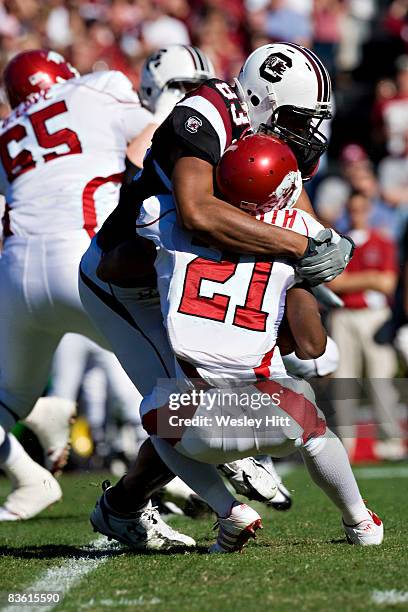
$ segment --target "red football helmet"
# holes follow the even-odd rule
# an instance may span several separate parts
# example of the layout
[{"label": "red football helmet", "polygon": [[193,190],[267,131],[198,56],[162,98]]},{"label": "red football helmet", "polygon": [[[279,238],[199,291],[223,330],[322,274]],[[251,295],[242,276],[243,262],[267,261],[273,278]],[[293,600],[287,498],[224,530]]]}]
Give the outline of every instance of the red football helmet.
[{"label": "red football helmet", "polygon": [[46,90],[54,84],[79,76],[78,71],[57,52],[38,49],[22,52],[15,56],[7,65],[4,72],[4,80],[5,86],[11,107],[14,108],[24,100],[31,94]]},{"label": "red football helmet", "polygon": [[253,215],[266,213],[273,209],[277,209],[294,206],[302,188],[302,181],[296,158],[289,146],[274,136],[256,134],[243,137],[230,146],[224,153],[217,167],[216,176],[218,187],[227,201]]}]

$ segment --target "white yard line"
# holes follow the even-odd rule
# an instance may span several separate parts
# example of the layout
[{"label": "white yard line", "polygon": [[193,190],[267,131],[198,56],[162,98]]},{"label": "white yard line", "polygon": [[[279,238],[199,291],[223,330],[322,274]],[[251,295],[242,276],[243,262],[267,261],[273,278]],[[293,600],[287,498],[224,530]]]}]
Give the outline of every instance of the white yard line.
[{"label": "white yard line", "polygon": [[[23,592],[59,592],[61,596],[59,603],[61,603],[66,594],[86,576],[91,573],[99,566],[106,562],[110,557],[123,547],[116,543],[110,544],[105,537],[100,537],[79,549],[84,552],[84,556],[72,559],[62,562],[60,566],[52,567],[47,570],[33,583],[25,588]],[[60,604],[51,603],[42,605],[24,605],[22,609],[26,612],[45,612],[53,609]],[[10,605],[1,609],[1,612],[16,612],[22,606]],[[94,552],[101,552],[100,556],[94,556]],[[123,549],[124,554],[127,549]]]},{"label": "white yard line", "polygon": [[372,602],[378,605],[384,605],[382,604],[391,605],[400,604],[404,603],[408,603],[408,591],[399,591],[395,589],[390,590],[376,590],[372,592],[371,597]]},{"label": "white yard line", "polygon": [[408,465],[396,465],[394,466],[375,467],[361,468],[353,468],[353,472],[357,478],[366,479],[389,478],[408,478]]}]

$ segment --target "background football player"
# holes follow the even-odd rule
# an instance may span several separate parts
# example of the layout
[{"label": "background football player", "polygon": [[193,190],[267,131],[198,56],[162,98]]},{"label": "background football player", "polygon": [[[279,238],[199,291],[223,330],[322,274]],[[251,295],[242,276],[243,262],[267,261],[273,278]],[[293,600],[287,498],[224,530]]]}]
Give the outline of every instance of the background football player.
[{"label": "background football player", "polygon": [[[13,111],[0,125],[1,187],[6,196],[7,208],[4,247],[0,263],[1,294],[0,305],[0,465],[12,481],[15,488],[0,511],[0,520],[15,520],[31,517],[61,497],[60,487],[50,473],[31,460],[14,437],[6,435],[16,421],[27,416],[46,386],[53,354],[62,336],[69,331],[85,335],[99,343],[105,344],[82,307],[77,288],[77,274],[79,261],[92,236],[117,202],[124,166],[127,144],[137,137],[132,154],[140,164],[158,120],[142,108],[129,80],[120,72],[101,72],[80,77],[75,69],[57,53],[38,50],[21,53],[12,60],[5,70],[4,81]],[[154,368],[157,357],[141,337],[140,374],[146,378]],[[147,527],[158,536],[162,525],[168,537],[171,531],[150,509],[144,516]],[[194,540],[180,536],[183,545],[192,545]],[[173,531],[174,540],[180,542],[179,535]]]}]

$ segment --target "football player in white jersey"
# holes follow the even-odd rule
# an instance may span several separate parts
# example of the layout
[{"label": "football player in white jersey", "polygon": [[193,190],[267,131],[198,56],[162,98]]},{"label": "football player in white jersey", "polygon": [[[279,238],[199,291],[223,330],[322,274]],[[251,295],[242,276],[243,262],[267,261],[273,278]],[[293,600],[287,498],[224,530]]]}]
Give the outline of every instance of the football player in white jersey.
[{"label": "football player in white jersey", "polygon": [[[297,260],[299,272],[314,284],[327,280],[343,271],[351,254],[352,245],[343,237],[336,245],[329,230],[314,240],[261,223],[229,205],[214,191],[213,180],[214,169],[226,147],[247,129],[273,131],[286,140],[296,153],[304,181],[312,175],[327,144],[319,129],[320,122],[330,116],[330,79],[319,59],[309,50],[290,44],[282,43],[260,47],[247,60],[234,87],[214,78],[184,98],[156,133],[149,155],[145,159],[143,172],[136,175],[127,198],[123,198],[92,243],[82,261],[80,287],[83,302],[96,324],[107,336],[124,368],[133,380],[137,362],[132,357],[132,333],[137,317],[128,317],[137,304],[127,294],[127,287],[147,287],[156,282],[146,271],[156,255],[133,237],[135,220],[143,200],[156,194],[173,194],[177,204],[180,222],[200,238],[227,250],[269,256],[291,256]],[[131,488],[131,478],[125,478],[108,496],[118,513],[125,511]],[[149,459],[150,476],[144,479],[149,484],[171,478],[171,472],[158,473],[164,468],[151,447],[145,446],[145,454]],[[137,495],[132,495],[132,502],[142,505],[144,498],[143,488],[138,480]],[[303,190],[296,205],[311,211],[310,202]],[[202,65],[200,59],[194,56],[197,68]],[[156,459],[157,472],[152,467]]]},{"label": "football player in white jersey", "polygon": [[[0,261],[0,281],[2,288],[0,303],[0,465],[15,486],[0,512],[1,520],[17,520],[31,517],[61,497],[60,487],[51,474],[32,461],[13,436],[6,436],[17,420],[27,417],[46,385],[54,352],[62,336],[68,332],[80,333],[103,345],[108,346],[83,309],[78,293],[77,274],[80,259],[95,232],[117,203],[123,173],[127,145],[137,137],[139,156],[134,145],[133,152],[139,166],[158,121],[142,106],[128,79],[121,73],[111,71],[79,76],[76,70],[58,53],[36,50],[21,53],[10,62],[5,71],[4,80],[12,109],[11,113],[0,125],[0,183],[7,205],[4,233],[4,247]],[[157,378],[152,374],[164,361],[158,337],[153,349],[147,320],[145,333],[140,333],[140,379],[147,386]],[[156,536],[162,523],[169,543],[171,533],[152,509],[145,516],[147,529],[156,524]],[[195,542],[174,532],[176,544],[190,545]]]},{"label": "football player in white jersey", "polygon": [[[240,503],[230,494],[215,470],[215,465],[257,452],[283,458],[299,449],[311,476],[341,512],[343,527],[349,541],[361,545],[381,544],[384,529],[379,518],[366,508],[353,475],[346,452],[339,439],[327,428],[324,417],[316,406],[312,389],[304,380],[287,377],[278,344],[278,334],[286,304],[287,321],[298,357],[317,358],[325,351],[326,340],[315,298],[303,285],[297,286],[293,262],[280,258],[229,255],[218,250],[178,226],[176,209],[171,196],[158,196],[144,200],[137,222],[138,234],[154,242],[158,251],[155,263],[164,320],[176,361],[177,383],[160,381],[151,395],[143,399],[141,407],[142,419],[161,458],[210,505],[219,517],[219,535],[210,552],[231,552],[240,549],[261,525],[260,515],[248,506]],[[324,227],[306,212],[295,208],[301,179],[295,158],[288,146],[271,136],[250,135],[238,140],[224,155],[218,170],[226,164],[229,171],[223,175],[229,201],[266,223],[278,225],[303,235],[317,236]],[[231,185],[235,180],[239,187],[234,201]]]}]

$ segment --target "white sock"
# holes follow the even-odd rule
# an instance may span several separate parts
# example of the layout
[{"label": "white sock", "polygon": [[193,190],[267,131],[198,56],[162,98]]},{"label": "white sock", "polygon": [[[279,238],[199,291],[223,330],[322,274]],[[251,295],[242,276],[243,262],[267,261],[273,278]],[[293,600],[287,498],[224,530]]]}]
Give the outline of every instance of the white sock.
[{"label": "white sock", "polygon": [[156,450],[166,465],[189,486],[201,497],[205,500],[218,516],[225,517],[229,515],[234,504],[239,503],[231,494],[226,487],[215,466],[196,461],[181,454],[177,451],[167,442],[155,436],[151,436],[152,442]]},{"label": "white sock", "polygon": [[354,525],[370,517],[366,508],[350,465],[347,453],[338,437],[327,428],[323,444],[315,446],[306,444],[301,450],[304,461],[313,481],[321,488],[341,512],[344,522],[349,525]]},{"label": "white sock", "polygon": [[[30,457],[18,440],[12,434],[8,434],[5,441],[0,448],[0,466],[7,476],[12,480],[14,485],[20,486],[32,483],[33,479],[33,474],[40,470],[46,471]],[[50,473],[50,478],[52,478]]]},{"label": "white sock", "polygon": [[25,453],[24,449],[14,435],[10,434],[6,434],[3,444],[0,447],[0,464],[3,470],[4,469],[10,466],[17,460],[20,455]]}]

